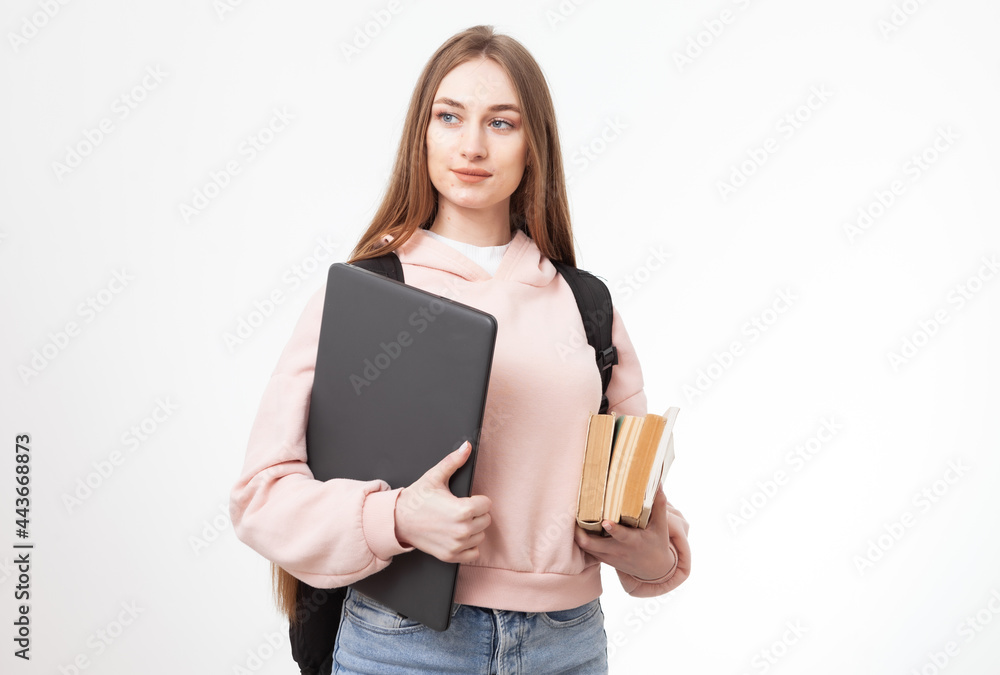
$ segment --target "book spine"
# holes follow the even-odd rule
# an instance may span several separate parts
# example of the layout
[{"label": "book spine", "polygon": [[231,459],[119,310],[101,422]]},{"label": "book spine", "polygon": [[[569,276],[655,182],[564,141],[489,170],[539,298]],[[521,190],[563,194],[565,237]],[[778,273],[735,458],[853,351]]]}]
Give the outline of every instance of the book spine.
[{"label": "book spine", "polygon": [[622,514],[620,518],[620,523],[634,528],[639,526],[639,520],[626,515]]}]

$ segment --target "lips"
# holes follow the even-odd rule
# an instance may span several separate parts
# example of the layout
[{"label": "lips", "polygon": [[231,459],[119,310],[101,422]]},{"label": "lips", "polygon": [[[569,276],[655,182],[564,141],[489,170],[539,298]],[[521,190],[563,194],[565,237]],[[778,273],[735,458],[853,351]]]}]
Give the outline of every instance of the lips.
[{"label": "lips", "polygon": [[491,175],[490,173],[483,170],[471,168],[466,168],[464,169],[456,169],[452,170],[453,172],[465,175],[484,177],[487,177]]}]

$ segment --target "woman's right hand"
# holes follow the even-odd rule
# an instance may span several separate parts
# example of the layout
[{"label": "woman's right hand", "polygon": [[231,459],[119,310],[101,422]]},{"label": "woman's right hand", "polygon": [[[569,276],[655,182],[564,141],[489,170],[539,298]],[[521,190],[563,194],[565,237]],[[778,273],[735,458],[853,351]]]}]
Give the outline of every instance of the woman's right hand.
[{"label": "woman's right hand", "polygon": [[492,505],[491,499],[484,495],[474,495],[464,498],[454,496],[447,485],[453,473],[466,462],[471,452],[471,446],[468,441],[446,456],[411,485],[401,490],[395,505],[395,535],[401,545],[415,547],[445,562],[469,563],[479,557],[478,545],[485,539],[484,531],[491,523],[489,512]]}]

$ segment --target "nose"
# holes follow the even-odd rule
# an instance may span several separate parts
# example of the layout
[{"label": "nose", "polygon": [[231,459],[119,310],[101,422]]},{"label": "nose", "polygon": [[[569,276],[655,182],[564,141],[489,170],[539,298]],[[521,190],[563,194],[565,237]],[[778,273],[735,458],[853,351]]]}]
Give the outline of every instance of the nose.
[{"label": "nose", "polygon": [[484,140],[485,136],[485,130],[478,126],[467,126],[462,130],[461,147],[461,155],[468,160],[475,159],[480,159],[486,156],[487,152]]}]

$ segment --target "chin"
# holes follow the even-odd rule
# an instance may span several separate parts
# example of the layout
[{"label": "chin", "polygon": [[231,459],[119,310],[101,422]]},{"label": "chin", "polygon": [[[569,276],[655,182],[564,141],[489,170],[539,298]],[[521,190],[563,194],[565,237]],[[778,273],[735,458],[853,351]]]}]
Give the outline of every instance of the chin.
[{"label": "chin", "polygon": [[448,198],[455,205],[464,208],[484,208],[492,206],[496,203],[491,200],[469,199],[456,199]]},{"label": "chin", "polygon": [[489,206],[501,200],[493,191],[488,191],[475,192],[475,185],[470,188],[464,188],[464,186],[456,186],[443,192],[439,191],[440,195],[457,205],[465,207],[478,207]]}]

